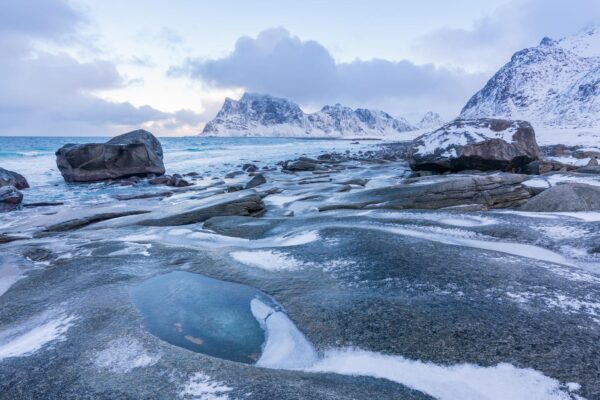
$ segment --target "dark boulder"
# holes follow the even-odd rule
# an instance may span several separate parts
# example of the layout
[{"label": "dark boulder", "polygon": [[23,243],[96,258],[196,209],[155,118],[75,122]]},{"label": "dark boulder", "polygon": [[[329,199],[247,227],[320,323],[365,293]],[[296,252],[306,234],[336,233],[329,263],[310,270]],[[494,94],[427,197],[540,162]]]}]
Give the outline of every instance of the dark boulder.
[{"label": "dark boulder", "polygon": [[284,163],[283,169],[289,171],[293,172],[312,171],[318,170],[322,169],[321,165],[316,162],[305,160],[295,160],[297,161],[292,161]]},{"label": "dark boulder", "polygon": [[62,147],[56,152],[58,167],[66,182],[89,182],[113,179],[127,178],[133,176],[161,175],[165,173],[163,161],[163,151],[160,142],[149,132],[142,130],[138,130],[115,137],[104,144],[95,143],[87,144],[68,144]]},{"label": "dark boulder", "polygon": [[536,160],[528,164],[527,164],[523,172],[532,175],[541,175],[549,172],[566,171],[571,171],[576,169],[577,167],[569,164],[565,164],[557,161],[547,160]]},{"label": "dark boulder", "polygon": [[0,212],[12,211],[18,207],[21,203],[23,199],[23,194],[19,191],[13,186],[2,186],[0,189]]},{"label": "dark boulder", "polygon": [[25,189],[30,187],[26,179],[21,175],[15,172],[0,168],[0,187],[5,186],[12,186],[20,190]]},{"label": "dark boulder", "polygon": [[589,211],[600,211],[600,187],[578,183],[571,183],[567,184],[561,184],[547,189],[527,202],[521,209],[525,211],[542,212],[566,212]]},{"label": "dark boulder", "polygon": [[250,189],[265,184],[267,181],[265,177],[261,174],[257,174],[245,185],[245,189]]},{"label": "dark boulder", "polygon": [[515,172],[522,172],[527,164],[542,157],[535,138],[535,133],[530,123],[523,121],[515,121],[483,118],[481,119],[458,119],[434,131],[421,136],[414,140],[408,154],[409,164],[413,170],[426,170],[440,172],[450,171],[454,172],[472,169],[481,170],[497,170]]}]

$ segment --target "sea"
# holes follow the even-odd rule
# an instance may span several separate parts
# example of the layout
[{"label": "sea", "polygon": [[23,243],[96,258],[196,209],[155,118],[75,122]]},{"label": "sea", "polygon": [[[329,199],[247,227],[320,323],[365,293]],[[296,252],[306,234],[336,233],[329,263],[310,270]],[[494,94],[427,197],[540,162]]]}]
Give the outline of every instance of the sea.
[{"label": "sea", "polygon": [[[259,166],[274,166],[277,162],[296,158],[300,156],[315,156],[324,152],[337,152],[356,151],[378,145],[382,141],[370,140],[353,141],[329,139],[271,138],[222,138],[193,136],[194,137],[159,137],[163,147],[164,159],[167,174],[196,172],[204,176],[207,181],[239,169],[239,165],[246,163],[253,163]],[[24,192],[24,204],[37,202],[94,203],[109,199],[117,192],[132,190],[125,186],[99,184],[69,184],[65,183],[56,165],[55,151],[67,143],[105,143],[109,137],[0,137],[0,167],[23,174],[32,187]]]}]

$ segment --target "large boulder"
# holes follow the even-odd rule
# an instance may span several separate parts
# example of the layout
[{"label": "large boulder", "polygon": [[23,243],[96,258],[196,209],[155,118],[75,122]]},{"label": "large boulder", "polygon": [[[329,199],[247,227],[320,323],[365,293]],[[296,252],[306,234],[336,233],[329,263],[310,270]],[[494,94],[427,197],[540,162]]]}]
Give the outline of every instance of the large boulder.
[{"label": "large boulder", "polygon": [[26,179],[21,175],[15,172],[0,168],[0,187],[5,186],[12,186],[19,190],[29,188],[29,185]]},{"label": "large boulder", "polygon": [[21,203],[23,199],[23,194],[14,187],[9,185],[0,187],[0,212],[4,212],[13,210],[18,207]]},{"label": "large boulder", "polygon": [[589,211],[600,211],[600,187],[578,183],[571,183],[567,184],[561,184],[547,189],[527,202],[521,209],[525,211],[542,212],[566,212]]},{"label": "large boulder", "polygon": [[535,133],[530,122],[483,118],[481,119],[458,119],[432,132],[422,135],[414,140],[408,154],[410,166],[414,170],[426,170],[440,172],[450,171],[455,172],[465,170],[496,170],[516,172],[521,172],[528,163],[541,158],[541,153],[535,138]]},{"label": "large boulder", "polygon": [[125,178],[133,176],[161,175],[165,173],[163,161],[163,151],[160,142],[150,133],[144,130],[137,130],[116,137],[103,144],[96,143],[86,144],[66,144],[56,152],[58,167],[66,182],[89,182],[113,179]]},{"label": "large boulder", "polygon": [[530,192],[521,184],[529,177],[526,175],[501,173],[490,175],[470,175],[430,176],[410,179],[403,184],[360,191],[346,195],[336,199],[330,203],[319,207],[320,212],[335,209],[363,209],[367,208],[382,209],[435,209],[465,207],[472,209],[481,209],[512,208],[522,206],[531,196]]}]

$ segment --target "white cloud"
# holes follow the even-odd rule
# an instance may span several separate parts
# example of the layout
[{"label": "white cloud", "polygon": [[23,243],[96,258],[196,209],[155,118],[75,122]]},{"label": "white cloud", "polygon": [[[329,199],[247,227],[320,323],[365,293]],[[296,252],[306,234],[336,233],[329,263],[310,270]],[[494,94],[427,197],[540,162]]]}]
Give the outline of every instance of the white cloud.
[{"label": "white cloud", "polygon": [[122,77],[113,63],[98,59],[82,62],[65,52],[52,53],[41,49],[44,42],[62,48],[64,44],[76,42],[79,26],[85,21],[84,17],[65,0],[23,0],[0,2],[0,103],[0,135],[110,135],[141,126],[173,130],[198,122],[198,115],[186,110],[172,113],[163,112],[147,105],[137,107],[128,102],[114,102],[102,99],[95,94],[101,91],[119,88],[131,83]]},{"label": "white cloud", "polygon": [[399,114],[432,108],[453,116],[470,96],[485,82],[480,74],[470,74],[460,69],[439,68],[431,64],[417,65],[407,60],[395,62],[381,59],[357,60],[347,63],[337,63],[328,50],[316,41],[303,41],[282,28],[264,30],[255,39],[245,36],[238,39],[232,52],[223,58],[215,59],[188,59],[184,65],[171,68],[170,76],[186,75],[209,83],[217,87],[232,88],[243,88],[249,91],[262,92],[290,98],[305,105],[321,105],[325,103],[341,102],[345,104],[386,108],[389,112]]},{"label": "white cloud", "polygon": [[527,47],[536,46],[545,35],[557,39],[575,33],[588,25],[600,23],[600,8],[597,0],[514,0],[497,8],[492,14],[475,22],[471,28],[442,28],[418,39],[412,48],[416,56],[440,64],[458,65],[473,70],[493,72],[509,60],[513,53]]}]

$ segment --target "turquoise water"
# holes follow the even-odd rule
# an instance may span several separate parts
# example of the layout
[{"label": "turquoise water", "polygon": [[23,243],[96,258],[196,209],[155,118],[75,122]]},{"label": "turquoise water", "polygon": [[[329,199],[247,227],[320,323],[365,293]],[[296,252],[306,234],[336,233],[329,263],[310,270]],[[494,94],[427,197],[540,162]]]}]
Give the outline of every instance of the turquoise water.
[{"label": "turquoise water", "polygon": [[134,289],[134,302],[143,315],[146,327],[151,333],[171,344],[215,357],[245,363],[255,363],[260,356],[265,339],[264,332],[251,312],[250,303],[252,299],[258,298],[262,301],[271,303],[270,299],[260,291],[244,285],[212,279],[198,274],[180,271],[176,271],[149,279]]},{"label": "turquoise water", "polygon": [[[168,173],[178,173],[197,172],[209,179],[213,177],[221,178],[227,173],[237,169],[239,165],[248,162],[256,163],[260,167],[267,165],[273,167],[277,162],[298,157],[302,155],[315,156],[325,151],[344,152],[348,150],[354,151],[381,142],[375,141],[361,141],[360,146],[345,140],[277,138],[209,138],[197,137],[159,138],[163,146],[165,167]],[[57,201],[68,203],[96,203],[111,200],[111,194],[132,190],[130,188],[113,185],[97,184],[65,184],[55,163],[55,151],[66,143],[106,142],[108,137],[0,137],[0,167],[18,172],[25,176],[32,187],[24,192],[25,197],[24,202]],[[135,188],[139,191],[144,188]]]}]

